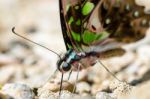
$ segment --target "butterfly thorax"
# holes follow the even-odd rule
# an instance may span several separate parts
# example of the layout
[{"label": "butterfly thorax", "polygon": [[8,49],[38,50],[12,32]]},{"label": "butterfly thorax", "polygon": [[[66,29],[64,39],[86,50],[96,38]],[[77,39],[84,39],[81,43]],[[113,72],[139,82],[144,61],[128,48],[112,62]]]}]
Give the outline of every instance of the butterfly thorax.
[{"label": "butterfly thorax", "polygon": [[[88,52],[90,53],[84,52],[76,52],[75,50],[71,49],[70,48],[62,58],[58,60],[57,64],[58,68],[58,70],[62,72],[66,72],[70,70],[71,68],[72,70],[72,66],[75,70],[77,69],[79,65],[82,65],[82,68],[90,67],[91,66],[95,64],[96,63],[92,60],[97,60],[94,58],[98,56],[97,55],[96,52]],[[86,67],[85,65],[86,63]]]}]

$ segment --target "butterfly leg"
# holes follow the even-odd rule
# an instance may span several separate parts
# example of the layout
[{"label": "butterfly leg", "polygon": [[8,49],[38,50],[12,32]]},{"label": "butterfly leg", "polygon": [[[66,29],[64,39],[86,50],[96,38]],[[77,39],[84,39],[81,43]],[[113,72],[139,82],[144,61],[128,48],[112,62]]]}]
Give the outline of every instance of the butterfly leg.
[{"label": "butterfly leg", "polygon": [[76,90],[76,87],[79,75],[79,71],[80,71],[81,64],[80,63],[77,69],[77,74],[75,84],[72,92],[73,94]]},{"label": "butterfly leg", "polygon": [[69,73],[68,80],[69,80],[72,73],[72,69]]},{"label": "butterfly leg", "polygon": [[100,60],[97,60],[98,63],[105,68],[105,70],[109,73],[116,79],[121,82],[121,80],[115,76],[116,75],[112,73]]},{"label": "butterfly leg", "polygon": [[61,91],[63,86],[62,86],[64,73],[62,73],[61,78],[61,80],[59,92],[59,99],[61,95]]}]

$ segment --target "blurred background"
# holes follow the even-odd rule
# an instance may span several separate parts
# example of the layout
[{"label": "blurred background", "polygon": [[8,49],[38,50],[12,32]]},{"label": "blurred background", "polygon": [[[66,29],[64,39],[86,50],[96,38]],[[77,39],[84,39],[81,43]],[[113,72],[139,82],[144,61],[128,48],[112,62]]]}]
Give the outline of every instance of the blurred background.
[{"label": "blurred background", "polygon": [[[38,72],[39,75],[47,73],[46,75],[50,75],[56,67],[56,62],[58,58],[56,55],[44,49],[25,40],[13,34],[11,30],[13,26],[14,27],[16,28],[15,31],[20,34],[38,43],[43,45],[60,54],[65,52],[65,47],[63,39],[61,32],[60,22],[59,15],[58,0],[1,0],[0,3],[0,24],[1,22],[0,29],[0,63],[2,67],[1,70],[6,67],[7,69],[2,72],[4,72],[8,73],[7,74],[4,78],[3,74],[6,74],[4,73],[0,74],[1,81],[0,82],[2,84],[6,83],[7,81],[12,82],[8,79],[12,78],[12,74],[17,73],[15,69],[20,69],[22,68],[27,69],[28,66],[20,66],[23,65],[28,65],[39,64],[39,66],[29,66],[29,68],[33,68],[28,71],[29,75],[27,74],[26,76],[32,75],[34,76]],[[17,80],[11,80],[14,81],[21,81],[21,77],[19,78],[13,77]],[[21,76],[25,75],[19,70],[21,74],[17,74],[15,75]],[[32,81],[37,83],[38,81],[34,80]],[[41,79],[39,78],[37,74],[37,79]],[[20,63],[21,62],[23,64],[18,64],[18,62]],[[50,66],[54,67],[50,69]]]},{"label": "blurred background", "polygon": [[[0,85],[3,86],[8,83],[24,83],[32,88],[36,88],[43,85],[50,75],[52,75],[56,68],[56,63],[58,59],[56,55],[49,51],[27,41],[13,34],[11,30],[15,25],[15,31],[23,36],[24,36],[31,40],[43,45],[60,54],[65,53],[66,51],[61,30],[60,24],[59,11],[58,0],[0,0]],[[149,92],[150,84],[150,38],[149,36],[150,32],[150,28],[147,31],[147,35],[143,40],[123,47],[127,50],[127,53],[121,57],[116,57],[105,60],[102,60],[107,67],[113,72],[121,79],[131,83],[136,86],[132,94],[127,99],[139,99],[150,99],[150,90]],[[104,67],[99,67],[97,63],[97,65],[93,67],[86,70],[81,71],[81,74],[79,78],[79,83],[77,89],[77,93],[86,93],[94,95],[99,91],[106,89],[109,85],[112,78],[111,78],[109,73],[105,71]],[[149,9],[150,5],[150,0],[143,0],[146,9]],[[72,82],[74,82],[76,78],[76,73],[73,73],[70,80]],[[67,74],[66,78],[69,76]],[[89,84],[92,82],[92,85]]]}]

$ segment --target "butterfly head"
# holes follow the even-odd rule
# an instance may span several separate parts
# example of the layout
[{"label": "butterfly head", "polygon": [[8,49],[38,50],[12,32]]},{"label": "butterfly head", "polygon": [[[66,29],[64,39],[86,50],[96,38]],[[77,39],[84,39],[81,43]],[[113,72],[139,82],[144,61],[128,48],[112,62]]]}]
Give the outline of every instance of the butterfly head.
[{"label": "butterfly head", "polygon": [[58,60],[57,65],[58,70],[62,72],[66,72],[70,70],[71,68],[73,63],[80,60],[81,58],[81,56],[76,53],[73,49],[69,49],[66,53],[67,54],[63,54],[65,55],[60,59]]}]

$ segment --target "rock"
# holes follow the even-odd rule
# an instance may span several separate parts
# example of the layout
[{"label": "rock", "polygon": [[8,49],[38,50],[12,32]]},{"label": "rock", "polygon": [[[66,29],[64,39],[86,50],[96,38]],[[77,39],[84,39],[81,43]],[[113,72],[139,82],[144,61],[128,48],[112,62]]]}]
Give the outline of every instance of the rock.
[{"label": "rock", "polygon": [[117,98],[120,99],[150,99],[150,90],[149,92],[150,86],[150,81],[146,81],[148,82],[145,82],[139,85],[135,86],[129,94],[125,95],[121,95]]},{"label": "rock", "polygon": [[58,97],[60,97],[60,99],[72,99],[70,98],[74,97],[74,93],[73,95],[71,92],[64,90],[61,91],[61,96],[59,90],[55,95]]},{"label": "rock", "polygon": [[61,90],[61,96],[59,91],[55,92],[57,93],[53,92],[47,88],[48,89],[44,88],[46,89],[42,88],[40,88],[38,91],[38,95],[39,99],[59,99],[57,98],[62,99],[94,99],[91,95],[85,94],[87,95],[80,95],[74,94],[66,90]]},{"label": "rock", "polygon": [[81,94],[85,93],[89,93],[91,89],[90,85],[86,82],[79,82],[78,84],[77,82],[76,88],[76,92]]},{"label": "rock", "polygon": [[[8,80],[10,80],[11,77],[15,74],[15,69],[14,66],[5,66],[0,69],[0,77],[1,79],[0,79],[0,84],[5,84]],[[6,76],[5,74],[7,74]],[[5,76],[4,75],[5,75]]]},{"label": "rock", "polygon": [[72,99],[96,99],[90,95],[81,95],[83,96],[79,95],[76,95],[71,98]]},{"label": "rock", "polygon": [[111,94],[104,92],[98,92],[96,95],[96,99],[116,99],[112,97],[111,98]]},{"label": "rock", "polygon": [[10,96],[5,94],[4,93],[0,91],[0,99],[11,99],[14,98]]},{"label": "rock", "polygon": [[57,98],[53,92],[49,90],[40,89],[39,91],[38,89],[38,95],[39,99],[57,99]]},{"label": "rock", "polygon": [[9,55],[1,54],[0,55],[0,66],[11,64],[13,64],[17,63],[17,60],[13,57]]},{"label": "rock", "polygon": [[44,89],[46,90],[42,89],[39,89],[41,90],[38,90],[38,93],[39,99],[59,99],[57,98],[62,99],[68,99],[72,98],[73,94],[71,92],[63,90],[61,92],[61,96],[59,91],[56,93],[53,92],[49,90]]},{"label": "rock", "polygon": [[2,87],[2,92],[16,99],[33,99],[34,98],[34,94],[31,89],[31,88],[24,84],[14,83],[10,83],[12,84],[7,84]]},{"label": "rock", "polygon": [[[56,82],[52,81],[53,82],[48,82],[44,85],[43,86],[43,87],[39,89],[43,90],[48,90],[56,92],[59,91],[60,87],[60,82]],[[74,85],[66,81],[63,81],[62,86],[64,90],[72,91],[74,86]]]},{"label": "rock", "polygon": [[[19,64],[13,64],[11,65],[6,65],[0,68],[0,76],[1,80],[0,78],[0,84],[4,84],[8,82],[8,81],[11,82],[18,82],[22,80],[22,78],[23,80],[25,76],[24,71],[23,65]],[[6,74],[8,75],[5,75]]]},{"label": "rock", "polygon": [[114,82],[110,84],[110,89],[113,90],[112,96],[118,99],[121,99],[119,98],[118,97],[118,96],[123,95],[125,95],[131,92],[133,87],[127,83],[126,82],[118,81],[114,81]]}]

